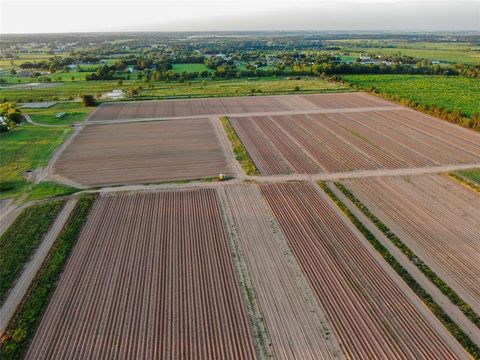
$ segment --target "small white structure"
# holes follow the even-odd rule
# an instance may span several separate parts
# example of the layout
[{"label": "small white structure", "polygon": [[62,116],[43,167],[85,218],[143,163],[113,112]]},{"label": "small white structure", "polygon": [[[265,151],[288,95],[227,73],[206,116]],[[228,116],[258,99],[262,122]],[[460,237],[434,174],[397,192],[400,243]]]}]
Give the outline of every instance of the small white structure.
[{"label": "small white structure", "polygon": [[101,98],[108,99],[120,99],[124,98],[124,94],[123,90],[119,89],[115,89],[110,92],[109,92],[102,94]]}]

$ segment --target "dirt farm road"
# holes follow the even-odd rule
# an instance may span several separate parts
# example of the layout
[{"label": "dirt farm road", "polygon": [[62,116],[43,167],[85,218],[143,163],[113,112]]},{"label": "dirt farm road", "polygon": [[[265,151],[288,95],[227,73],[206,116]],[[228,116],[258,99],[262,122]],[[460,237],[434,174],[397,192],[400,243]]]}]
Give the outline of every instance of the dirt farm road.
[{"label": "dirt farm road", "polygon": [[246,181],[259,183],[264,182],[308,181],[332,181],[346,179],[393,176],[409,176],[431,174],[443,173],[461,170],[480,168],[480,162],[473,164],[447,165],[417,168],[389,169],[374,170],[324,174],[298,174],[286,175],[256,176],[237,174],[236,178],[226,181],[222,181],[206,182],[201,180],[182,183],[166,183],[142,185],[143,184],[118,186],[103,187],[99,189],[89,190],[87,189],[82,192],[89,193],[109,193],[129,191],[141,191],[143,190],[152,191],[164,189],[169,189],[185,187],[203,187],[228,186],[229,184],[240,183]]}]

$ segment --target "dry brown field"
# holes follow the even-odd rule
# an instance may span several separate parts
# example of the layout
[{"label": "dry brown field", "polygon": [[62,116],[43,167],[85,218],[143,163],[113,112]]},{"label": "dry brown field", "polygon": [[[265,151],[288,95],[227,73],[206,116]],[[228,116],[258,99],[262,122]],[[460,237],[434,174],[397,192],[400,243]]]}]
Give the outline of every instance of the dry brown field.
[{"label": "dry brown field", "polygon": [[327,315],[335,333],[344,347],[347,358],[362,359],[456,359],[469,357],[443,326],[353,226],[341,214],[324,193],[313,184],[299,183],[276,183],[260,185],[261,190],[280,224],[289,244]]},{"label": "dry brown field", "polygon": [[392,177],[351,180],[343,182],[351,191],[423,261],[478,313],[480,312],[480,195],[444,175],[426,175],[407,177]]},{"label": "dry brown field", "polygon": [[89,116],[89,121],[97,121],[154,118],[236,114],[247,113],[259,113],[263,112],[312,110],[365,107],[374,107],[395,106],[395,104],[364,93],[339,93],[333,94],[286,95],[280,96],[260,96],[198,99],[149,101],[135,102],[104,103]]},{"label": "dry brown field", "polygon": [[226,158],[211,122],[207,119],[185,120],[186,119],[145,123],[134,123],[85,126],[62,153],[53,166],[53,173],[57,174],[81,184],[91,186],[99,186],[123,184],[141,184],[175,180],[204,178],[216,176],[221,173],[230,174],[230,170]]},{"label": "dry brown field", "polygon": [[152,193],[143,193],[101,197],[97,200],[63,273],[27,354],[29,359],[254,359],[256,355],[233,264],[216,192],[212,189],[199,189]]},{"label": "dry brown field", "polygon": [[345,172],[359,170],[410,168],[480,162],[480,134],[448,123],[433,119],[429,116],[407,109],[376,112],[361,112],[264,116],[230,118],[235,129],[261,173],[267,175],[299,173],[304,174]]}]

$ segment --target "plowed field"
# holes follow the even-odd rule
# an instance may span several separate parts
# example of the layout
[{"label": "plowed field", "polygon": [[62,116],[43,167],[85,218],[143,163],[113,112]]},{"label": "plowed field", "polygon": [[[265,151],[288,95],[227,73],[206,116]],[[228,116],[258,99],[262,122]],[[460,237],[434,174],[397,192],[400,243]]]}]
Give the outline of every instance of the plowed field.
[{"label": "plowed field", "polygon": [[148,123],[135,123],[85,126],[61,155],[54,165],[53,172],[81,184],[92,186],[126,184],[152,183],[171,180],[196,179],[216,176],[220,173],[230,173],[225,156],[209,119],[185,120],[163,121]]},{"label": "plowed field", "polygon": [[233,266],[216,194],[213,189],[202,189],[101,197],[97,200],[52,298],[27,354],[28,359],[253,359],[255,355],[248,324]]},{"label": "plowed field", "polygon": [[121,120],[130,119],[176,117],[211,115],[219,115],[266,112],[304,110],[368,107],[396,106],[392,103],[363,93],[339,93],[334,94],[289,95],[281,96],[263,96],[195,99],[134,102],[109,103],[103,104],[89,117],[89,121]]},{"label": "plowed field", "polygon": [[306,174],[344,172],[360,170],[393,169],[471,163],[480,163],[480,134],[445,122],[439,121],[415,111],[405,109],[376,112],[361,112],[267,116],[230,118],[231,122],[261,173],[267,175],[298,173]]},{"label": "plowed field", "polygon": [[236,229],[239,244],[246,261],[247,268],[256,293],[261,311],[268,330],[274,354],[276,359],[343,359],[344,355],[328,321],[314,294],[311,290],[282,233],[267,206],[257,186],[252,185],[225,186],[224,194],[226,211],[231,213],[232,227]]},{"label": "plowed field", "polygon": [[345,347],[346,357],[358,359],[406,359],[433,358],[444,359],[469,358],[460,346],[433,316],[413,293],[361,236],[351,224],[346,222],[339,212],[323,193],[313,185],[298,183],[260,185],[261,190],[282,228],[287,240],[327,315],[337,336]]},{"label": "plowed field", "polygon": [[345,185],[384,223],[422,260],[469,304],[480,314],[480,195],[444,175],[429,175],[404,178],[397,177],[379,178],[365,180],[361,179],[345,181]]}]

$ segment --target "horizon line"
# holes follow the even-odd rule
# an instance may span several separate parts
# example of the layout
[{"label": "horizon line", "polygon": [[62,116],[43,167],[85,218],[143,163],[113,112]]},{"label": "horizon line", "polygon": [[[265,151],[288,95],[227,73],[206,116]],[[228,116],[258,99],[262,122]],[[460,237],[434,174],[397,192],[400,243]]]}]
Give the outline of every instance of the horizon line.
[{"label": "horizon line", "polygon": [[337,30],[329,30],[309,29],[295,30],[291,29],[289,30],[140,30],[142,31],[136,30],[96,31],[78,31],[56,32],[42,32],[34,33],[30,32],[20,33],[4,33],[0,30],[0,35],[49,35],[56,34],[60,35],[77,34],[136,34],[159,33],[199,33],[201,34],[210,33],[214,34],[223,33],[296,33],[308,32],[327,33],[398,33],[402,34],[419,33],[423,34],[446,33],[470,33],[480,35],[480,30],[464,29],[459,29],[455,30],[449,29],[425,30],[406,30],[394,29],[372,30],[349,29]]}]

